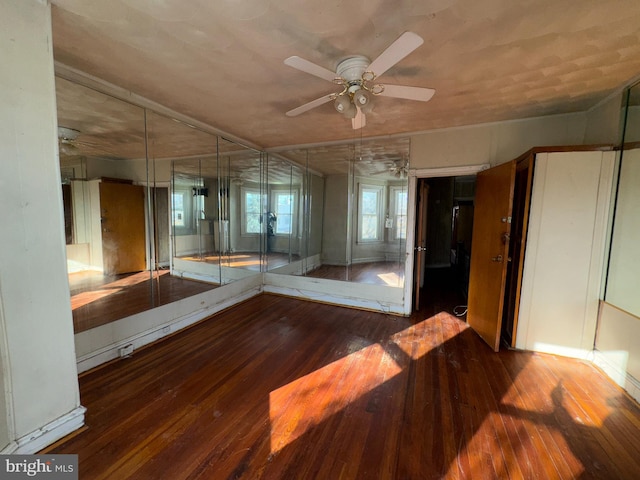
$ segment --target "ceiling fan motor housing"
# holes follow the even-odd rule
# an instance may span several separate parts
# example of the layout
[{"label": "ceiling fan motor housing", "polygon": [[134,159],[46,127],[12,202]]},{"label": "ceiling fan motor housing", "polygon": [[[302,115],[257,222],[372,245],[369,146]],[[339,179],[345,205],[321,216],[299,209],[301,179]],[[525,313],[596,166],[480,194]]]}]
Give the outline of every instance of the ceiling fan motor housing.
[{"label": "ceiling fan motor housing", "polygon": [[338,76],[343,78],[349,85],[361,83],[363,73],[365,72],[371,61],[366,57],[358,55],[344,59],[337,65],[336,72]]}]

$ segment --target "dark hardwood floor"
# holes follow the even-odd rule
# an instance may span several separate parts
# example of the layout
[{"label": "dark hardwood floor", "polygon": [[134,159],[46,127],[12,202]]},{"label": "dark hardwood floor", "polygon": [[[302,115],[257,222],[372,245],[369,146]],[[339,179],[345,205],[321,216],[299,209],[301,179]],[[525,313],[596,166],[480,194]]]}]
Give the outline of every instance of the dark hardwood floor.
[{"label": "dark hardwood floor", "polygon": [[493,353],[463,321],[449,313],[460,298],[454,293],[435,314],[431,304],[408,319],[264,294],[247,301],[119,361],[80,376],[81,402],[87,407],[86,430],[49,450],[58,453],[78,453],[80,479],[226,479],[230,478],[319,479],[521,478],[526,479],[586,478],[640,479],[640,407],[616,385],[589,363],[554,356],[512,351]]},{"label": "dark hardwood floor", "polygon": [[78,333],[163,305],[218,287],[219,285],[171,276],[168,270],[151,272],[147,271],[114,276],[107,276],[92,272],[82,272],[69,275],[74,332]]}]

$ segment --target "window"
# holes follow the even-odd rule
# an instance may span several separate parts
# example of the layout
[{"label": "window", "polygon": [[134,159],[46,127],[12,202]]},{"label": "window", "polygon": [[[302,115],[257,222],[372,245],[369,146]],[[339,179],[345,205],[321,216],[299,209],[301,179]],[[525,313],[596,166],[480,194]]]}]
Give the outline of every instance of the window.
[{"label": "window", "polygon": [[275,192],[274,199],[275,197],[275,205],[274,212],[276,216],[275,229],[276,234],[290,235],[293,231],[294,196],[292,193],[286,192]]},{"label": "window", "polygon": [[396,240],[401,239],[406,239],[407,221],[407,209],[408,193],[405,189],[397,188],[393,188],[392,191],[394,205],[393,206],[393,210],[395,217],[395,232],[394,236]]},{"label": "window", "polygon": [[358,207],[358,242],[376,242],[382,240],[382,230],[381,225],[383,198],[383,186],[359,184]]},{"label": "window", "polygon": [[182,192],[179,193],[173,193],[172,196],[173,220],[173,225],[177,227],[185,227],[185,216],[184,193]]},{"label": "window", "polygon": [[242,210],[244,217],[242,225],[242,234],[259,234],[261,230],[261,195],[259,190],[243,189],[242,202],[243,200]]}]

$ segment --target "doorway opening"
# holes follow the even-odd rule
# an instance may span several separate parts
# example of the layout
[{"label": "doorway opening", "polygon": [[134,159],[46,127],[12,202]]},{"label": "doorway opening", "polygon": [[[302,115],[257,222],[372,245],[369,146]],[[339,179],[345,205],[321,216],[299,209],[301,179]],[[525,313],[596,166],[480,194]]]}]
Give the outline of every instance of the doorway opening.
[{"label": "doorway opening", "polygon": [[428,315],[433,315],[443,310],[461,317],[465,317],[468,292],[474,205],[475,183],[475,175],[418,178],[416,183],[417,193],[416,223],[415,240],[416,250],[414,272],[414,301],[413,310],[423,312]]}]

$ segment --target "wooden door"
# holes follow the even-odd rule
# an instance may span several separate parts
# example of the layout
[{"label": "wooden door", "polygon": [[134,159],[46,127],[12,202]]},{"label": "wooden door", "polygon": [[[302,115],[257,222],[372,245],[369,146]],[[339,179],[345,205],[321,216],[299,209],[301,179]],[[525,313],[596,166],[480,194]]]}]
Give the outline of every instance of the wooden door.
[{"label": "wooden door", "polygon": [[426,239],[427,211],[429,186],[425,179],[418,179],[417,193],[418,199],[416,212],[417,218],[414,253],[414,310],[418,310],[420,306],[420,300],[421,288],[423,284],[424,267],[425,263]]},{"label": "wooden door", "polygon": [[100,202],[104,274],[111,275],[142,271],[146,269],[145,235],[144,196],[143,187],[124,183],[104,182],[100,182]]},{"label": "wooden door", "polygon": [[529,209],[531,198],[532,180],[534,160],[534,154],[531,154],[517,162],[515,180],[509,253],[510,261],[508,265],[505,292],[503,319],[501,331],[501,342],[515,348],[517,322],[519,311],[525,252],[526,238],[529,216]]},{"label": "wooden door", "polygon": [[496,352],[499,348],[507,270],[509,258],[509,244],[516,166],[516,162],[512,161],[479,173],[477,177],[472,242],[467,320],[469,324]]}]

